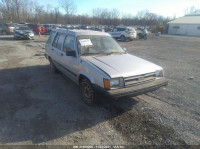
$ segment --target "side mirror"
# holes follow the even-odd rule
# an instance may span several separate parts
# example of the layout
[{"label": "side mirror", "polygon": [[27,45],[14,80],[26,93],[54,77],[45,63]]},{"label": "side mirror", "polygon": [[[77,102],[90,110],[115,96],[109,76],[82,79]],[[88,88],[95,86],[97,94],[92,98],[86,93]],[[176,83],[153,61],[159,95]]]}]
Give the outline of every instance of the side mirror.
[{"label": "side mirror", "polygon": [[74,51],[66,51],[66,56],[69,56],[76,57],[76,52]]}]

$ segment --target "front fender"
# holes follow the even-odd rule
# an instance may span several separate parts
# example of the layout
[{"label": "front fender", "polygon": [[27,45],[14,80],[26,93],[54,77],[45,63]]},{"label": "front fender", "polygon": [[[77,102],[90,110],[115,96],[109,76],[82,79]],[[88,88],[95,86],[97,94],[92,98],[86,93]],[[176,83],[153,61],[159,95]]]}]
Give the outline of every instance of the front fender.
[{"label": "front fender", "polygon": [[88,78],[92,84],[95,84],[95,81],[93,77],[89,74],[83,71],[80,71],[78,78],[80,78],[81,74],[82,75]]}]

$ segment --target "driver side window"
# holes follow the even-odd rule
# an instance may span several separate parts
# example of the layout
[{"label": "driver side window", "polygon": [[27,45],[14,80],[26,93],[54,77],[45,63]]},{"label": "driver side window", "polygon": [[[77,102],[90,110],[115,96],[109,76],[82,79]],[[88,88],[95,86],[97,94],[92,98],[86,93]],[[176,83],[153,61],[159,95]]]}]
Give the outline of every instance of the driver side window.
[{"label": "driver side window", "polygon": [[75,42],[75,40],[74,36],[70,35],[66,35],[68,36],[66,37],[64,42],[63,49],[64,52],[68,51],[72,51],[73,50],[74,51],[75,50],[74,46]]}]

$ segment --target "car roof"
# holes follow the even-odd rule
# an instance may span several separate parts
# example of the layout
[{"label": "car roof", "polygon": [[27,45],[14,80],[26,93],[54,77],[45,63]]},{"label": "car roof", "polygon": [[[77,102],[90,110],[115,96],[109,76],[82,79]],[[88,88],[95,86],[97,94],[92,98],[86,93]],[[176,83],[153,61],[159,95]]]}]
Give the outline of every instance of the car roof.
[{"label": "car roof", "polygon": [[90,35],[97,35],[106,36],[110,36],[108,33],[96,31],[86,30],[74,30],[60,29],[54,29],[53,31],[64,33],[68,33],[74,35],[75,36]]}]

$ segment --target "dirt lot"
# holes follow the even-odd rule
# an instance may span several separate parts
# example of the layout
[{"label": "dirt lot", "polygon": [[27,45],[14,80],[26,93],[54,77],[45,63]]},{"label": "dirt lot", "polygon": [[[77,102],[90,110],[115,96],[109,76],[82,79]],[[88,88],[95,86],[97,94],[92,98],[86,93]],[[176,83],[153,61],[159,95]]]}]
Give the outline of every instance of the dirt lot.
[{"label": "dirt lot", "polygon": [[169,81],[169,85],[151,93],[130,98],[124,98],[116,101],[103,96],[99,97],[99,104],[93,107],[85,105],[80,98],[78,86],[61,74],[55,74],[51,72],[48,61],[44,58],[44,52],[45,42],[48,36],[43,36],[32,41],[14,40],[12,36],[0,36],[0,144],[34,144],[57,145],[120,145],[151,144],[155,145],[190,144],[200,144],[200,46],[200,38],[190,37],[170,36],[164,35],[159,37],[153,36],[149,37],[147,41],[141,40],[137,40],[130,42],[119,42],[121,46],[127,48],[128,52],[162,66],[165,70],[165,76]]}]

